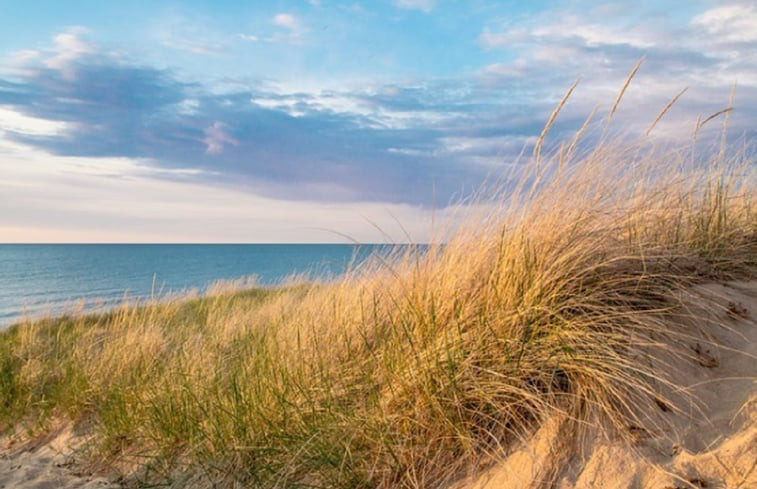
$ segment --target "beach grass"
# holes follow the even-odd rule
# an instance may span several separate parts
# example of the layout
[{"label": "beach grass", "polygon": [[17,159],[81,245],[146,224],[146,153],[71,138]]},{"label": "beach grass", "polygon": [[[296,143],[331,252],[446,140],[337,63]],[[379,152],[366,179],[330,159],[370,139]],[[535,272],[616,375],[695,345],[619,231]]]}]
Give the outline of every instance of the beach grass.
[{"label": "beach grass", "polygon": [[505,178],[468,210],[467,218],[441,242],[368,260],[337,281],[268,289],[222,292],[188,300],[125,306],[104,314],[43,319],[16,324],[0,334],[0,429],[42,431],[54,421],[65,419],[92,436],[91,461],[126,472],[133,484],[215,485],[221,487],[438,488],[500,457],[557,411],[580,423],[597,423],[622,435],[630,425],[644,424],[644,412],[677,400],[665,398],[666,375],[643,361],[658,346],[668,355],[688,355],[684,342],[660,340],[694,333],[670,328],[669,316],[683,315],[678,294],[696,282],[754,278],[757,271],[757,216],[753,157],[743,150],[737,154],[655,145],[646,137],[633,142],[602,139],[588,146],[570,140],[553,151],[539,151],[514,180]]}]

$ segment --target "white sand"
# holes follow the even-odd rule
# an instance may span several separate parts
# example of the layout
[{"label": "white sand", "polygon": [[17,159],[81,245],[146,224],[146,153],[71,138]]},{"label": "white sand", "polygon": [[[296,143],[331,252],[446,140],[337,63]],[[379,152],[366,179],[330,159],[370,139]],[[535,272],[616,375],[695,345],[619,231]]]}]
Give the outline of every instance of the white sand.
[{"label": "white sand", "polygon": [[0,489],[114,489],[121,486],[110,482],[105,478],[93,475],[77,462],[77,449],[85,442],[82,436],[75,436],[69,427],[62,427],[44,438],[30,441],[18,442],[18,437],[6,438],[0,442]]},{"label": "white sand", "polygon": [[[509,454],[505,460],[483,473],[455,485],[455,489],[508,489],[554,487],[561,489],[615,488],[620,489],[645,488],[666,489],[705,488],[757,489],[757,281],[700,286],[693,289],[685,300],[692,313],[699,318],[693,325],[702,334],[689,340],[690,359],[666,358],[668,372],[674,372],[673,379],[678,385],[686,386],[698,401],[683,403],[683,412],[662,411],[650,414],[648,427],[665,420],[666,429],[639,430],[637,442],[632,448],[619,440],[598,437],[599,430],[588,429],[580,450],[569,450],[557,444],[566,438],[561,432],[565,425],[558,420],[546,423],[532,438]],[[77,449],[85,440],[80,436],[74,436],[69,428],[63,427],[42,440],[13,444],[10,439],[0,441],[0,489],[72,489],[117,488],[118,484],[87,473],[77,461]]]}]

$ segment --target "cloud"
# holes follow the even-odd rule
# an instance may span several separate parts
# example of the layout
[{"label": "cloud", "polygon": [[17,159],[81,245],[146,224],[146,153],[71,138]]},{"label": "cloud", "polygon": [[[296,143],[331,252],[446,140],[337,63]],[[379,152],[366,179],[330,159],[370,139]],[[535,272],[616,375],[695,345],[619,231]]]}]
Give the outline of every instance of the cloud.
[{"label": "cloud", "polygon": [[225,34],[218,31],[212,24],[208,17],[200,15],[189,10],[172,10],[169,14],[156,16],[148,26],[148,35],[161,45],[172,49],[203,56],[220,56],[229,53],[229,40]]},{"label": "cloud", "polygon": [[220,55],[226,51],[226,47],[220,44],[213,44],[196,40],[184,39],[174,39],[172,40],[166,40],[162,42],[162,45],[167,47],[200,55]]},{"label": "cloud", "polygon": [[277,13],[272,19],[272,23],[275,25],[286,28],[292,31],[296,31],[300,29],[300,22],[296,17],[291,14],[285,13]]},{"label": "cloud", "polygon": [[[533,107],[539,108],[539,99],[555,103],[571,82],[580,77],[582,82],[563,114],[586,112],[598,101],[611,102],[632,65],[642,57],[645,61],[625,97],[621,108],[626,117],[625,127],[628,132],[643,130],[652,114],[656,114],[684,86],[691,87],[673,112],[666,115],[667,120],[658,127],[659,133],[680,136],[691,131],[691,126],[700,114],[706,116],[725,107],[732,82],[738,80],[737,105],[731,120],[733,133],[750,132],[747,114],[757,103],[757,59],[751,53],[757,51],[757,36],[751,28],[756,9],[746,4],[730,3],[698,13],[673,16],[642,8],[620,11],[611,6],[594,9],[583,9],[580,14],[566,7],[543,11],[524,19],[497,21],[483,28],[479,38],[480,46],[489,51],[505,53],[509,61],[491,63],[479,72],[486,86],[531,84],[523,89],[531,95],[519,95],[534,100]],[[677,124],[679,131],[669,131]]]},{"label": "cloud", "polygon": [[426,12],[430,12],[435,6],[438,0],[395,0],[394,3],[398,8],[410,10],[418,10]]},{"label": "cloud", "polygon": [[82,39],[81,35],[87,32],[87,29],[82,27],[71,27],[66,31],[59,34],[54,37],[55,46],[53,47],[54,54],[46,59],[43,64],[49,68],[59,70],[67,76],[72,76],[72,72],[69,69],[70,64],[82,57],[93,52],[95,48],[90,44]]},{"label": "cloud", "polygon": [[716,7],[708,10],[692,19],[692,25],[702,28],[711,36],[722,41],[745,43],[757,41],[757,7],[749,4],[732,4]]},{"label": "cloud", "polygon": [[[309,85],[300,80],[228,80],[223,89],[211,83],[187,82],[171,70],[159,69],[123,56],[115,57],[91,45],[79,50],[72,39],[62,42],[78,53],[57,66],[45,62],[63,51],[57,42],[16,62],[13,78],[0,79],[0,106],[14,113],[14,124],[0,122],[7,142],[70,158],[127,158],[137,160],[157,179],[215,185],[268,198],[316,202],[378,202],[427,207],[467,195],[492,173],[506,169],[523,149],[527,152],[564,91],[579,75],[583,80],[553,127],[545,144],[572,136],[598,101],[606,111],[636,60],[646,58],[616,114],[617,130],[640,135],[668,100],[685,86],[691,88],[656,127],[654,135],[662,140],[690,139],[692,125],[700,114],[706,116],[725,107],[733,80],[740,82],[730,123],[733,134],[755,135],[749,109],[757,106],[757,62],[752,55],[757,45],[744,32],[729,40],[718,34],[715,9],[681,18],[676,24],[658,16],[641,19],[595,12],[581,16],[563,8],[516,21],[493,20],[479,31],[487,62],[474,71],[444,78]],[[292,42],[292,30],[303,29],[300,20],[282,12],[266,20],[271,31],[239,38],[252,42]],[[24,131],[22,119],[50,121],[50,130]],[[718,133],[718,124],[710,123],[704,130]]]},{"label": "cloud", "polygon": [[[70,61],[66,69],[76,76],[66,77],[57,69],[35,61],[25,64],[24,73],[13,82],[0,79],[0,104],[18,115],[62,124],[58,130],[38,133],[8,130],[9,140],[65,157],[110,158],[137,158],[161,172],[162,179],[197,179],[276,198],[328,201],[376,201],[430,205],[436,190],[437,202],[446,202],[476,185],[485,177],[485,170],[467,168],[467,163],[451,154],[441,159],[433,153],[436,139],[455,129],[456,110],[423,98],[423,89],[394,87],[367,91],[325,91],[284,93],[263,85],[220,92],[211,87],[179,81],[171,71],[157,69],[95,50]],[[439,86],[442,97],[448,88]]]},{"label": "cloud", "polygon": [[63,122],[33,117],[0,106],[0,131],[7,131],[12,133],[43,136],[53,136],[61,134],[67,129],[67,125]]},{"label": "cloud", "polygon": [[215,122],[204,130],[205,137],[203,141],[207,146],[206,153],[214,155],[221,153],[226,145],[238,146],[240,142],[228,134],[227,126],[221,122]]},{"label": "cloud", "polygon": [[576,14],[569,11],[552,11],[526,22],[497,31],[485,29],[479,37],[480,44],[486,49],[521,47],[532,45],[547,45],[557,43],[578,44],[586,47],[626,45],[635,48],[645,49],[652,48],[664,42],[669,44],[672,40],[663,29],[657,29],[652,18],[643,23],[622,20],[602,18],[593,19],[583,14]]},{"label": "cloud", "polygon": [[580,19],[574,16],[565,19],[565,25],[550,25],[535,29],[532,34],[537,37],[559,39],[577,38],[586,46],[613,45],[627,45],[638,48],[650,48],[656,45],[656,39],[648,33],[638,29],[622,32],[595,24],[581,24]]},{"label": "cloud", "polygon": [[[411,205],[364,202],[342,203],[276,199],[191,180],[167,180],[140,160],[121,158],[112,159],[52,156],[31,147],[25,147],[0,159],[0,193],[3,197],[3,213],[0,217],[0,234],[6,242],[200,242],[345,242],[345,235],[359,242],[369,243],[390,240],[402,242],[408,238],[394,220],[398,220],[416,241],[426,241],[430,234],[432,216],[430,210]],[[451,210],[437,209],[434,218],[438,227],[453,216]],[[0,136],[0,154],[8,143]]]},{"label": "cloud", "polygon": [[263,29],[262,33],[248,34],[250,33],[241,33],[237,35],[241,40],[249,42],[284,43],[299,45],[303,43],[303,36],[306,31],[300,19],[292,14],[288,13],[276,13],[270,20],[270,24],[274,26],[274,30],[268,29]]},{"label": "cloud", "polygon": [[293,44],[303,44],[303,36],[305,33],[305,29],[300,19],[292,14],[288,13],[278,13],[271,18],[271,23],[275,26],[286,31],[285,33],[279,32],[265,38],[266,41],[274,43],[283,42]]}]

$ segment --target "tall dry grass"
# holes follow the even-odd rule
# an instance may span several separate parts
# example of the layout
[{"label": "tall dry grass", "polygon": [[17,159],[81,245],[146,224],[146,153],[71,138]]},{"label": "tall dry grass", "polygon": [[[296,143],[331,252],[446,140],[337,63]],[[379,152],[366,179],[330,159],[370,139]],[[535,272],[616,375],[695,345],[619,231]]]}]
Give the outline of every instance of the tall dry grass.
[{"label": "tall dry grass", "polygon": [[7,427],[65,417],[96,434],[93,457],[130,472],[133,480],[152,483],[170,480],[177,486],[257,487],[440,488],[469,470],[496,459],[556,411],[579,423],[597,419],[618,433],[644,421],[644,413],[664,399],[666,375],[642,360],[657,346],[670,355],[686,355],[685,348],[659,338],[688,333],[670,330],[667,316],[680,313],[676,293],[696,281],[755,276],[757,256],[754,161],[744,153],[728,158],[722,153],[693,162],[687,149],[657,148],[645,140],[615,144],[604,139],[589,149],[577,142],[585,129],[546,159],[538,143],[539,164],[477,207],[447,242],[366,262],[337,282],[240,292],[141,307],[125,306],[108,314],[20,323],[0,335],[0,420]]}]

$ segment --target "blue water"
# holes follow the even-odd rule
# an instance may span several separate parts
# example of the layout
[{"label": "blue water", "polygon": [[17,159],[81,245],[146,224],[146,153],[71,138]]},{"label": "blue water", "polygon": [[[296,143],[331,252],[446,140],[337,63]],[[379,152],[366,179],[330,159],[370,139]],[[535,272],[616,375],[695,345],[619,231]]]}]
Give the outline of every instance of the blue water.
[{"label": "blue water", "polygon": [[386,250],[386,246],[325,244],[182,245],[80,244],[32,245],[0,244],[0,328],[26,317],[30,318],[69,311],[82,303],[85,310],[102,310],[122,303],[125,297],[139,299],[183,293],[193,289],[201,293],[212,283],[223,280],[234,280],[255,276],[260,285],[274,285],[294,274],[308,273],[318,277],[333,277],[343,273],[353,260],[359,262],[375,251]]}]

